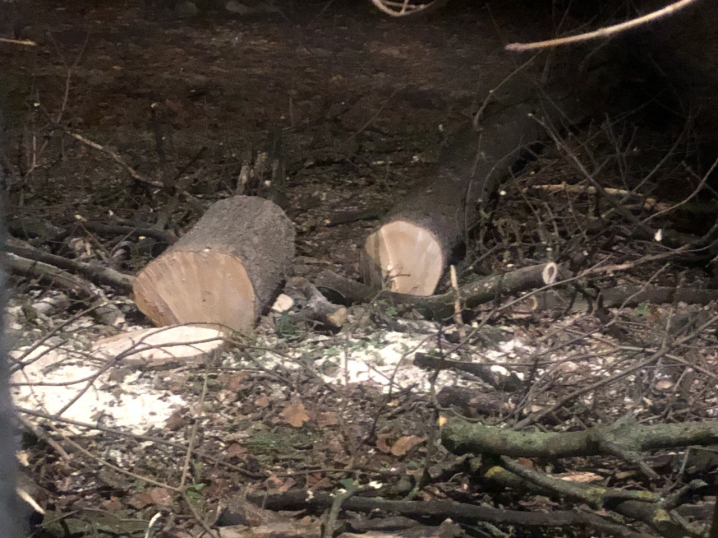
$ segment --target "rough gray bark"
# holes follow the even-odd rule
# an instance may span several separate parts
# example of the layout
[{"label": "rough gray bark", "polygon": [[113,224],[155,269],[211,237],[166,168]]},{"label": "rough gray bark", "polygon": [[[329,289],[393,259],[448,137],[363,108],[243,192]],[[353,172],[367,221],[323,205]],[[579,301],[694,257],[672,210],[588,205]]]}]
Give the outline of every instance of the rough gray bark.
[{"label": "rough gray bark", "polygon": [[157,259],[149,264],[138,276],[133,285],[135,300],[140,310],[159,326],[184,323],[218,323],[243,333],[250,332],[257,318],[268,305],[290,269],[294,253],[294,226],[280,208],[270,201],[258,197],[237,196],[217,202],[212,205],[192,229]]}]

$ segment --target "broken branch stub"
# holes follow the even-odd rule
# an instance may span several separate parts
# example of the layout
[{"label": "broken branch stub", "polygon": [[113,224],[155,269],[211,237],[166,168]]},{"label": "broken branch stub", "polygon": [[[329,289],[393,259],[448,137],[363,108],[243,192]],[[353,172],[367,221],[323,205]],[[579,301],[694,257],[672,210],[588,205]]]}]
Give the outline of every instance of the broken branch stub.
[{"label": "broken branch stub", "polygon": [[151,263],[137,276],[133,288],[135,301],[139,309],[156,324],[161,326],[191,323],[214,323],[224,325],[245,335],[252,330],[258,317],[268,305],[289,270],[294,254],[295,231],[292,223],[278,206],[267,200],[256,197],[236,196],[218,202],[211,206],[193,228],[167,251]]}]

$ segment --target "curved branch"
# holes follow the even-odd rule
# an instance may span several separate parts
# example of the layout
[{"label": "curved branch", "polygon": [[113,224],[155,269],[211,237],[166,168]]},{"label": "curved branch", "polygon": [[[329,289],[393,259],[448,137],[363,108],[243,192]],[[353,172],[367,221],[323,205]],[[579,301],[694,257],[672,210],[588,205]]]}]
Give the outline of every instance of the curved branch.
[{"label": "curved branch", "polygon": [[568,37],[552,39],[538,42],[526,43],[513,43],[506,45],[505,50],[510,51],[525,51],[553,47],[596,39],[608,37],[618,34],[659,19],[667,17],[689,6],[698,0],[680,0],[661,9],[640,17],[621,23],[603,28],[590,32]]}]

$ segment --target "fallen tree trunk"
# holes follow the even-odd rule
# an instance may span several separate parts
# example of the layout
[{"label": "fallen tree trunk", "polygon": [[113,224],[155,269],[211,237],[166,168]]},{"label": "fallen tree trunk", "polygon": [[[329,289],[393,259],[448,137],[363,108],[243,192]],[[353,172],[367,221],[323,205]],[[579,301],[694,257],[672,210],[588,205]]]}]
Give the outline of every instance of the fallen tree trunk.
[{"label": "fallen tree trunk", "polygon": [[536,92],[531,85],[518,88],[519,102],[502,108],[482,120],[476,130],[468,129],[459,136],[456,142],[443,157],[436,178],[426,186],[398,203],[388,214],[381,226],[366,239],[361,260],[361,271],[364,282],[374,287],[407,294],[426,296],[434,293],[453,249],[466,239],[467,230],[477,223],[480,209],[495,189],[499,179],[507,174],[526,146],[538,140],[542,133],[541,126],[530,116],[536,101],[527,101],[519,96]]},{"label": "fallen tree trunk", "polygon": [[281,209],[270,201],[256,197],[236,196],[214,203],[190,231],[138,275],[133,286],[135,301],[140,310],[157,325],[168,325],[192,323],[216,323],[245,334],[251,331],[259,315],[268,306],[288,271],[294,254],[294,227]]}]

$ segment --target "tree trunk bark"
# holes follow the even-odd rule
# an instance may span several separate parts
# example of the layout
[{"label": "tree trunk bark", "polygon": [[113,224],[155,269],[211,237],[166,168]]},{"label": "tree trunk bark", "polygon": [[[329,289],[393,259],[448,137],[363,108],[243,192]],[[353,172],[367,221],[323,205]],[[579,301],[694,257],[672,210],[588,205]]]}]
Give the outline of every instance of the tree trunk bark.
[{"label": "tree trunk bark", "polygon": [[236,196],[218,202],[211,207],[192,229],[168,250],[144,269],[137,277],[133,286],[135,301],[139,309],[157,325],[196,323],[214,323],[224,325],[245,335],[252,330],[258,317],[269,304],[290,268],[294,253],[294,226],[281,209],[270,201],[256,197]]},{"label": "tree trunk bark", "polygon": [[[480,119],[477,129],[467,128],[447,154],[443,155],[436,177],[425,186],[398,203],[388,214],[381,226],[367,238],[361,259],[361,271],[364,281],[371,286],[400,293],[426,296],[434,293],[453,249],[466,238],[466,233],[478,220],[480,209],[495,189],[499,179],[507,175],[525,147],[541,138],[542,127],[530,116],[537,102],[522,102],[510,105],[498,103],[487,108],[502,107]],[[535,94],[535,88],[531,86],[529,90]],[[528,94],[525,89],[520,95]]]}]

